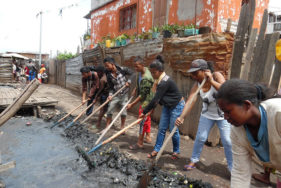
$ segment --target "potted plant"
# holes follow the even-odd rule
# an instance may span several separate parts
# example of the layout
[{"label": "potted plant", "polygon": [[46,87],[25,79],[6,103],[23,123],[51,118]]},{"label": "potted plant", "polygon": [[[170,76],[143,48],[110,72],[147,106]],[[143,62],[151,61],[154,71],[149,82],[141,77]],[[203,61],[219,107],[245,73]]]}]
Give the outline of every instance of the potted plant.
[{"label": "potted plant", "polygon": [[185,36],[184,33],[185,28],[184,24],[183,24],[179,26],[177,30],[178,37],[184,37]]},{"label": "potted plant", "polygon": [[168,24],[166,24],[162,26],[163,36],[165,38],[170,38],[172,35],[171,29],[172,31],[172,29],[170,25]]},{"label": "potted plant", "polygon": [[194,35],[196,31],[195,32],[195,28],[193,24],[188,24],[190,25],[185,26],[184,35],[186,36],[190,36]]},{"label": "potted plant", "polygon": [[154,26],[152,29],[152,39],[157,39],[159,37],[160,33],[160,28],[158,26]]}]

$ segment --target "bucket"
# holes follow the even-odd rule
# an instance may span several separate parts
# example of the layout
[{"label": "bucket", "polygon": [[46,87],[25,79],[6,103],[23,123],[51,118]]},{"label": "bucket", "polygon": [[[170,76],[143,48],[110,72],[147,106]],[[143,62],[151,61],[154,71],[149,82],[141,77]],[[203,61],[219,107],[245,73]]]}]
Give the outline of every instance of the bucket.
[{"label": "bucket", "polygon": [[106,40],[106,47],[109,48],[111,47],[111,40]]},{"label": "bucket", "polygon": [[172,35],[172,33],[168,30],[163,30],[163,37],[166,38],[170,38]]},{"label": "bucket", "polygon": [[152,35],[152,39],[157,39],[159,37],[160,33],[161,32],[153,32]]}]

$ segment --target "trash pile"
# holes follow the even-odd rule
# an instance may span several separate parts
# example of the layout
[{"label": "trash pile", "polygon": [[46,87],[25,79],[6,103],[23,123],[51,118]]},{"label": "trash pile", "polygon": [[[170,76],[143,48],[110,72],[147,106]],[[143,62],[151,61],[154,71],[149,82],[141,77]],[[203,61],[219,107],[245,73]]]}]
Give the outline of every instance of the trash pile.
[{"label": "trash pile", "polygon": [[[136,187],[139,183],[140,179],[146,170],[148,170],[149,166],[145,161],[141,160],[137,160],[128,158],[125,154],[120,152],[117,147],[116,147],[111,144],[106,144],[106,145],[97,150],[89,155],[91,162],[90,166],[88,162],[89,171],[85,172],[82,176],[89,181],[93,181],[98,182],[99,186],[124,187]],[[213,186],[209,183],[205,183],[200,180],[194,180],[176,173],[172,173],[166,172],[155,166],[149,173],[151,180],[147,187],[182,187],[197,188],[201,187],[210,188]],[[82,148],[86,151],[90,150],[93,146],[99,135],[93,133],[88,131],[83,125],[78,124],[65,130],[63,135],[76,145],[80,146]],[[68,117],[63,124],[66,125],[72,121],[72,117]],[[85,163],[84,159],[81,157],[76,161],[83,163]],[[55,121],[61,117],[55,116],[51,121]]]}]

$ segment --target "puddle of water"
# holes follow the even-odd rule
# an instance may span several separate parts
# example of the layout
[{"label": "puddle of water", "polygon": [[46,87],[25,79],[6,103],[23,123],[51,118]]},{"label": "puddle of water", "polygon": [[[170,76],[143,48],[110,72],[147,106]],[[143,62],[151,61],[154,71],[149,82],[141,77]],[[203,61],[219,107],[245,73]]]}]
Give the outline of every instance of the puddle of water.
[{"label": "puddle of water", "polygon": [[[74,126],[64,132],[62,128],[57,127],[51,130],[50,128],[52,124],[32,117],[24,118],[11,118],[5,125],[0,128],[4,133],[0,139],[0,150],[2,153],[2,162],[7,162],[15,159],[17,164],[16,168],[7,171],[1,174],[1,177],[8,187],[38,187],[42,188],[53,187],[117,187],[137,187],[140,177],[147,168],[145,161],[129,159],[115,147],[110,144],[104,146],[90,155],[91,160],[96,163],[96,168],[89,170],[86,162],[80,157],[75,149],[76,144],[82,147],[91,149],[99,135],[91,133],[82,126]],[[158,169],[151,172],[152,180],[149,187],[190,187],[184,183],[186,179],[193,184],[193,188],[200,187],[213,187],[209,184],[206,184],[199,181],[191,180],[185,177],[172,175]],[[28,121],[33,124],[30,126],[25,126]],[[70,116],[66,122],[72,121]],[[59,117],[55,117],[54,120],[59,119]]]}]

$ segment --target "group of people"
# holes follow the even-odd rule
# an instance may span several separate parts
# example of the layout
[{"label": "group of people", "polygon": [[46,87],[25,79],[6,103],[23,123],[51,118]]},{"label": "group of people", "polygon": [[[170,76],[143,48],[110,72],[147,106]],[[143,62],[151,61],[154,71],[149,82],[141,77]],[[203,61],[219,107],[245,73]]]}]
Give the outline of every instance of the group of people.
[{"label": "group of people", "polygon": [[[167,130],[171,131],[176,126],[183,125],[185,117],[189,114],[197,99],[197,90],[200,86],[202,82],[206,80],[199,92],[203,105],[190,162],[182,168],[188,172],[196,167],[196,163],[199,162],[202,150],[211,129],[216,122],[219,129],[222,143],[227,161],[228,169],[231,174],[231,187],[249,187],[251,178],[251,163],[253,157],[257,157],[263,164],[265,168],[275,169],[281,171],[281,99],[279,95],[263,85],[252,83],[244,80],[234,79],[226,81],[223,75],[219,72],[214,72],[213,63],[202,59],[198,59],[193,61],[188,72],[195,83],[190,92],[186,101],[175,83],[170,76],[165,73],[164,68],[164,62],[161,56],[158,56],[148,67],[145,67],[143,59],[139,57],[135,58],[134,63],[134,68],[136,72],[136,86],[133,90],[131,96],[135,96],[135,100],[127,105],[127,110],[131,108],[139,103],[139,117],[144,119],[141,124],[137,143],[130,145],[129,148],[133,150],[143,148],[145,142],[151,143],[151,137],[150,133],[151,125],[151,119],[150,115],[158,104],[163,105],[160,121],[158,127],[158,132],[153,151],[146,156],[149,158],[155,157],[160,150],[163,144]],[[98,100],[102,105],[106,100],[110,100],[109,104],[105,106],[100,110],[97,126],[100,129],[102,117],[106,114],[106,128],[111,123],[114,110],[118,105],[121,109],[128,103],[129,91],[129,86],[131,85],[133,73],[130,69],[118,66],[113,58],[104,58],[104,66],[99,66],[94,69],[87,67],[82,67],[80,70],[82,74],[82,86],[83,90],[82,99],[82,103],[95,104]],[[173,151],[171,155],[171,159],[178,159],[180,152],[180,136],[178,128],[172,137]],[[127,114],[125,109],[121,115],[121,129],[124,128]],[[124,85],[126,86],[117,96],[112,97],[114,93],[121,89]],[[92,109],[88,109],[87,115],[91,113]],[[264,180],[263,177],[258,180]]]},{"label": "group of people", "polygon": [[40,70],[38,71],[34,64],[30,61],[26,64],[22,65],[17,65],[14,61],[13,66],[13,77],[14,81],[21,81],[25,83],[28,83],[36,78],[42,83],[46,80],[48,76],[47,75],[46,69],[44,64],[41,64]]}]

